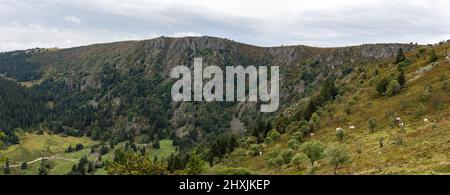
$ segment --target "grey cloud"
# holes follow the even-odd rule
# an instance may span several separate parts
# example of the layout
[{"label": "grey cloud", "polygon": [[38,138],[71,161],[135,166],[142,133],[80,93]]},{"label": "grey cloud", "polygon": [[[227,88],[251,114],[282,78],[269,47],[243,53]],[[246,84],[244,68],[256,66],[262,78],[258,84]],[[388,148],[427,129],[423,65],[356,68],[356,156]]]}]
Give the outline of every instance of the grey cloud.
[{"label": "grey cloud", "polygon": [[[409,42],[430,43],[450,38],[450,23],[443,21],[450,16],[450,7],[448,2],[442,1],[420,1],[381,0],[376,3],[356,4],[334,8],[314,8],[264,17],[243,16],[238,13],[234,14],[217,12],[204,7],[175,4],[169,4],[162,6],[157,3],[152,4],[142,1],[132,1],[124,6],[113,4],[118,1],[93,0],[69,1],[45,0],[38,1],[26,0],[12,1],[0,0],[0,50],[23,49],[34,46],[47,47],[69,47],[100,42],[105,42],[129,39],[144,39],[162,35],[167,36],[188,33],[223,37],[246,43],[264,46],[271,46],[293,44],[303,44],[315,46],[340,46],[379,42]],[[67,17],[73,17],[74,21],[67,23]],[[266,10],[253,10],[259,12],[264,14]],[[81,22],[77,23],[75,18],[79,18]],[[41,32],[32,26],[41,28]],[[14,32],[19,29],[19,33]]]}]

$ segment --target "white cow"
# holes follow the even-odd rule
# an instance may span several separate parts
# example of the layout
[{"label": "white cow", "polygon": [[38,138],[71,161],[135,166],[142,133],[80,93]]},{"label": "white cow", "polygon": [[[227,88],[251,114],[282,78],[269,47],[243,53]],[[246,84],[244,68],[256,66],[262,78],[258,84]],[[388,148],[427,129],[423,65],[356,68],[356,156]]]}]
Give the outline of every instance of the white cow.
[{"label": "white cow", "polygon": [[404,128],[405,124],[406,123],[402,122],[398,125],[402,128]]},{"label": "white cow", "polygon": [[355,126],[349,126],[349,129],[352,130],[356,128]]},{"label": "white cow", "polygon": [[313,137],[314,135],[314,133],[310,133],[310,136]]},{"label": "white cow", "polygon": [[429,121],[426,117],[424,120],[425,123],[428,123]]}]

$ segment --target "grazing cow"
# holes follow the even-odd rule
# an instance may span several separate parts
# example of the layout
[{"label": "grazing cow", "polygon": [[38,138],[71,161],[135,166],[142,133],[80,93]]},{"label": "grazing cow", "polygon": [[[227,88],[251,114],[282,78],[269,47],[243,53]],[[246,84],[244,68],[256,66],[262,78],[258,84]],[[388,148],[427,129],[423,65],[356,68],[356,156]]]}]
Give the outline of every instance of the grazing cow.
[{"label": "grazing cow", "polygon": [[355,126],[349,126],[349,129],[352,130],[356,128]]},{"label": "grazing cow", "polygon": [[404,128],[405,124],[406,123],[402,122],[399,124],[400,128]]},{"label": "grazing cow", "polygon": [[314,135],[314,133],[310,133],[310,136],[313,137]]},{"label": "grazing cow", "polygon": [[399,117],[397,117],[395,121],[395,122],[400,123],[401,122],[401,118]]},{"label": "grazing cow", "polygon": [[429,121],[426,117],[424,120],[425,123],[428,123]]}]

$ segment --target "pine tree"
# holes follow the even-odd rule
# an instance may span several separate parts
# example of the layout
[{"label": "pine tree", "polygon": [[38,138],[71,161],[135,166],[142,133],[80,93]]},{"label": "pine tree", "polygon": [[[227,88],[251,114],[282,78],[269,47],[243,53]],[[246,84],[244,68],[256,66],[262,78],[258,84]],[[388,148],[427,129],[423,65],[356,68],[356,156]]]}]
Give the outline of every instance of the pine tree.
[{"label": "pine tree", "polygon": [[3,172],[5,175],[9,175],[10,173],[10,168],[9,161],[8,159],[5,163],[3,170]]},{"label": "pine tree", "polygon": [[68,145],[70,146],[66,149],[66,153],[70,153],[73,152],[73,149],[71,145]]},{"label": "pine tree", "polygon": [[46,166],[45,160],[44,158],[41,162],[41,164],[39,170],[38,175],[48,175],[48,170]]},{"label": "pine tree", "polygon": [[86,171],[85,166],[83,166],[80,164],[82,163],[78,164],[76,172],[80,175],[86,175]]},{"label": "pine tree", "polygon": [[21,165],[21,170],[26,170],[28,168],[28,164],[25,162],[24,161]]},{"label": "pine tree", "polygon": [[186,173],[189,175],[198,175],[202,173],[205,169],[206,162],[201,159],[201,157],[194,152],[190,155],[190,156],[188,161],[186,165]]},{"label": "pine tree", "polygon": [[405,75],[404,76],[404,72],[403,69],[400,73],[400,74],[397,79],[398,83],[402,86],[400,87],[404,87],[404,86],[406,82]]},{"label": "pine tree", "polygon": [[396,62],[396,64],[402,62],[406,60],[406,57],[402,48],[400,48],[397,53],[396,60],[395,64]]},{"label": "pine tree", "polygon": [[95,170],[94,166],[92,162],[89,162],[88,164],[88,168],[87,172],[90,174],[92,174],[96,171]]},{"label": "pine tree", "polygon": [[160,149],[160,141],[158,137],[159,136],[155,136],[155,138],[153,142],[152,147],[156,149]]}]

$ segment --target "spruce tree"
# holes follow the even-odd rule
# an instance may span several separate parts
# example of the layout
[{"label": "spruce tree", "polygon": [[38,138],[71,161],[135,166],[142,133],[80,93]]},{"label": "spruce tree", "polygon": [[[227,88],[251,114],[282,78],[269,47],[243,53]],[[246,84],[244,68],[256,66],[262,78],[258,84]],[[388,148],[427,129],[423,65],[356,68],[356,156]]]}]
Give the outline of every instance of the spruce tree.
[{"label": "spruce tree", "polygon": [[9,175],[10,173],[10,168],[9,161],[8,159],[5,163],[3,170],[3,172],[5,175]]},{"label": "spruce tree", "polygon": [[25,162],[24,161],[21,165],[21,170],[26,170],[28,168],[28,164]]},{"label": "spruce tree", "polygon": [[404,76],[404,72],[403,69],[400,73],[400,74],[397,79],[398,83],[402,86],[400,87],[404,87],[404,86],[406,82],[405,75]]},{"label": "spruce tree", "polygon": [[404,52],[402,48],[400,48],[397,53],[396,60],[395,64],[396,63],[399,63],[405,61],[406,59]]}]

